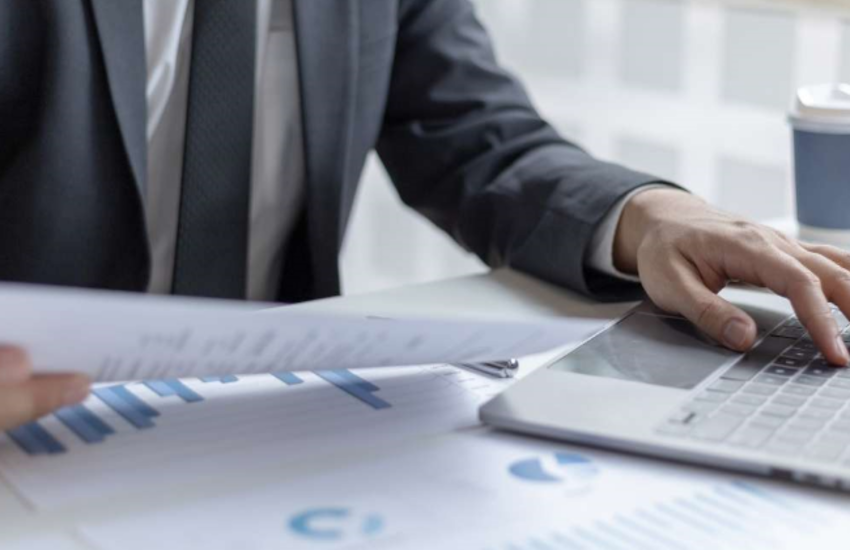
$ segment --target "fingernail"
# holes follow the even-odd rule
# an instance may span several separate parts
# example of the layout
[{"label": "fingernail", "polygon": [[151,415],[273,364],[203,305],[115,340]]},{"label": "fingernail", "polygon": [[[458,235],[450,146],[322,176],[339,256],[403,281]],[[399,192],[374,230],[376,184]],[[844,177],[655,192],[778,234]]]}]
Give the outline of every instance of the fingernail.
[{"label": "fingernail", "polygon": [[846,366],[850,361],[850,355],[841,335],[836,336],[836,351],[843,359],[842,365]]},{"label": "fingernail", "polygon": [[63,402],[65,406],[75,405],[83,401],[88,397],[90,390],[88,382],[79,382],[66,391]]},{"label": "fingernail", "polygon": [[723,333],[723,338],[724,342],[728,347],[739,350],[744,348],[748,344],[749,330],[748,325],[738,319],[731,319],[725,326]]}]

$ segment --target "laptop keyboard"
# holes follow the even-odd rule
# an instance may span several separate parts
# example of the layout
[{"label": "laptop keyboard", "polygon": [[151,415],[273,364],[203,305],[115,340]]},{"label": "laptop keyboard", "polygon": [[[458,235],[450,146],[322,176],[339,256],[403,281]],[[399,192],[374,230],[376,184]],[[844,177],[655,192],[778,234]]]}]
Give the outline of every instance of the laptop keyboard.
[{"label": "laptop keyboard", "polygon": [[[832,366],[825,361],[798,320],[792,317],[771,332],[761,343],[705,390],[697,394],[659,427],[658,432],[668,436],[693,439],[790,457],[802,457],[827,463],[835,463],[850,467],[850,369]],[[842,328],[844,341],[850,348],[850,331],[847,319],[837,310],[834,315]]]}]

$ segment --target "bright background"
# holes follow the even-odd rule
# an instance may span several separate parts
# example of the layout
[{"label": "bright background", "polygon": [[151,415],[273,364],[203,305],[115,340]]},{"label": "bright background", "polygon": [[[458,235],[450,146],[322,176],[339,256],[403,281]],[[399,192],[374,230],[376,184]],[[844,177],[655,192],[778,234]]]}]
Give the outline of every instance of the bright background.
[{"label": "bright background", "polygon": [[[795,89],[802,84],[839,81],[850,82],[850,3],[824,0],[772,1],[692,0],[475,0],[481,17],[493,35],[500,60],[523,80],[538,108],[555,127],[598,157],[617,161],[677,182],[722,207],[763,221],[793,213],[789,130],[784,119]],[[412,211],[402,205],[379,163],[373,157],[367,166],[343,254],[344,293],[358,293],[484,271],[485,266]]]}]

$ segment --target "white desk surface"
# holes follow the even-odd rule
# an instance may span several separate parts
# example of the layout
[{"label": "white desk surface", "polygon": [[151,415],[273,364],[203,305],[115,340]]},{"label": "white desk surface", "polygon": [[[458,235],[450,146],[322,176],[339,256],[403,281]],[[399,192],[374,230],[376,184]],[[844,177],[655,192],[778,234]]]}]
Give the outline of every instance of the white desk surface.
[{"label": "white desk surface", "polygon": [[[503,270],[489,274],[449,280],[377,293],[329,299],[296,306],[312,310],[361,313],[389,316],[437,316],[507,318],[517,319],[566,315],[611,320],[623,314],[632,304],[598,304],[569,292],[511,271]],[[56,535],[69,542],[71,548],[88,548],[84,541],[76,538],[73,532],[75,525],[94,520],[126,517],[160,507],[165,501],[169,504],[186,503],[210,498],[253,485],[259,487],[272,477],[267,472],[242,472],[227,479],[217,478],[214,484],[189,484],[167,494],[155,489],[149,494],[134,494],[129,497],[46,513],[34,511],[17,495],[6,480],[0,479],[0,548],[10,541],[35,535]],[[290,479],[342,465],[347,461],[340,456],[331,460],[318,461],[308,466],[272,473],[279,479]],[[355,457],[362,460],[381,455],[381,448]],[[522,365],[525,372],[539,364],[539,360]]]}]

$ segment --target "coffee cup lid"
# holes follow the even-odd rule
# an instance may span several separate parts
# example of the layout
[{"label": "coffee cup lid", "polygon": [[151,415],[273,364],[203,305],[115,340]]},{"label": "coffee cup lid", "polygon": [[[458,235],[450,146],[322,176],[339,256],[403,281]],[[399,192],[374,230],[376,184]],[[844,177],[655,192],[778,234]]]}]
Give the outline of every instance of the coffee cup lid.
[{"label": "coffee cup lid", "polygon": [[846,127],[850,126],[850,84],[823,84],[800,88],[797,94],[795,106],[791,115],[792,121],[796,123],[813,123],[818,125],[837,126]]}]

